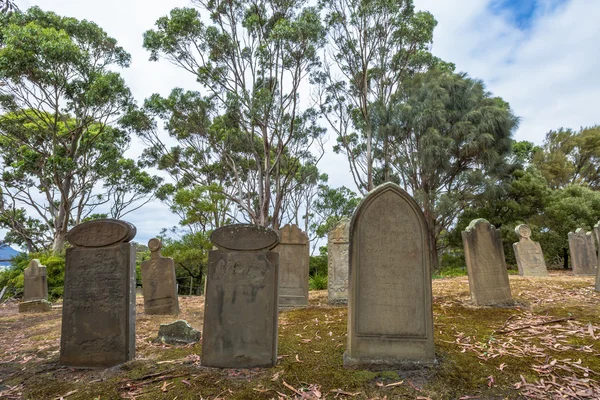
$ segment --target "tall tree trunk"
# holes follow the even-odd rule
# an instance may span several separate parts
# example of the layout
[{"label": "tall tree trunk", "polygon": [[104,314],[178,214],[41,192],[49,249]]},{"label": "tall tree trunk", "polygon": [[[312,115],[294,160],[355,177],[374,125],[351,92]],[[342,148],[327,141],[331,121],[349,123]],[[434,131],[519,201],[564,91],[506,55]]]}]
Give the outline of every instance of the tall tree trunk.
[{"label": "tall tree trunk", "polygon": [[367,156],[367,193],[373,189],[373,166],[372,143],[372,130],[370,122],[367,122],[366,132],[367,136],[367,146],[366,150]]},{"label": "tall tree trunk", "polygon": [[439,269],[439,262],[437,242],[436,228],[435,217],[428,201],[425,198],[424,205],[424,215],[427,227],[427,232],[430,243],[431,249],[431,267],[432,271]]}]

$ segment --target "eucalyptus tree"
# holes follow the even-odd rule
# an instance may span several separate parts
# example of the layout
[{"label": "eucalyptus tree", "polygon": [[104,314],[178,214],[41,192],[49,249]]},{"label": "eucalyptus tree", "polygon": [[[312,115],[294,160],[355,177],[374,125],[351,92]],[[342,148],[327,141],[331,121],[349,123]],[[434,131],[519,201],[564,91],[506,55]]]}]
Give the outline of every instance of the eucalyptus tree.
[{"label": "eucalyptus tree", "polygon": [[329,27],[329,53],[319,78],[320,87],[319,96],[322,110],[331,128],[337,135],[335,151],[346,155],[354,181],[359,191],[364,194],[373,188],[376,168],[383,169],[382,181],[390,180],[390,160],[391,152],[388,131],[391,116],[390,107],[392,98],[407,77],[432,65],[452,69],[453,65],[444,63],[430,54],[429,47],[432,42],[434,28],[437,23],[429,12],[415,12],[413,0],[320,0],[326,11],[326,21]]},{"label": "eucalyptus tree", "polygon": [[[318,51],[325,43],[325,30],[320,20],[319,11],[300,0],[273,1],[259,0],[250,1],[194,0],[195,8],[176,8],[156,22],[156,29],[147,31],[144,36],[144,47],[150,51],[150,59],[155,61],[162,57],[196,77],[204,94],[174,90],[168,100],[153,95],[152,103],[169,103],[162,116],[166,121],[166,129],[178,145],[169,147],[156,131],[156,123],[146,125],[147,129],[142,134],[150,145],[148,153],[175,178],[185,176],[191,184],[207,185],[206,175],[193,160],[196,156],[205,159],[205,166],[218,166],[218,184],[228,180],[222,191],[244,218],[253,223],[278,228],[281,222],[285,200],[302,165],[314,163],[322,153],[313,154],[313,150],[322,151],[321,140],[325,130],[317,125],[318,113],[300,99],[309,86],[309,76],[319,65]],[[148,103],[155,116],[162,117],[155,107]]]},{"label": "eucalyptus tree", "polygon": [[117,125],[124,111],[133,105],[131,93],[114,67],[128,67],[130,55],[94,23],[60,16],[34,7],[24,12],[14,12],[2,17],[4,22],[0,27],[0,225],[10,231],[7,237],[33,251],[49,247],[56,253],[63,249],[68,229],[90,215],[99,205],[106,205],[116,217],[125,215],[127,209],[139,207],[158,184],[158,180],[145,173],[131,160],[123,159],[123,153],[129,146],[129,134]]},{"label": "eucalyptus tree", "polygon": [[[508,103],[486,91],[483,82],[469,78],[465,73],[457,74],[433,69],[425,73],[421,73],[406,81],[393,99],[393,117],[392,166],[403,187],[414,195],[424,212],[431,242],[437,244],[441,233],[453,224],[460,213],[484,187],[483,183],[510,172],[509,157],[511,153],[511,135],[518,125],[518,119],[511,110]],[[437,254],[433,266],[437,265]]]}]

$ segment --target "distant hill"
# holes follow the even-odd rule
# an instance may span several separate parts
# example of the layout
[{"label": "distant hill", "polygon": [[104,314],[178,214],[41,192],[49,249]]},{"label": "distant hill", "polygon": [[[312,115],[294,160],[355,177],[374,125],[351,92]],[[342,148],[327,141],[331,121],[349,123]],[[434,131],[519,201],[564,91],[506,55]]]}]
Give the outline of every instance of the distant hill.
[{"label": "distant hill", "polygon": [[0,267],[10,266],[10,259],[15,256],[19,254],[20,252],[14,249],[7,245],[1,245],[0,243]]}]

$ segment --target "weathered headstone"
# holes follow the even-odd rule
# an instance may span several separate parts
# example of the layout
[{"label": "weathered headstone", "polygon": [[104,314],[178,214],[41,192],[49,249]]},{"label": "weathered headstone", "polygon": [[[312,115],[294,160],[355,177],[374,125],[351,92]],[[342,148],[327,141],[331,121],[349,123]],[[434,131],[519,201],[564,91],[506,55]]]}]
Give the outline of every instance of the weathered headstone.
[{"label": "weathered headstone", "polygon": [[[595,289],[596,291],[600,291],[600,256],[598,256],[598,263],[596,273]],[[600,222],[594,226],[594,231],[596,235],[596,238],[598,242],[598,243],[600,247]],[[0,298],[1,300],[1,295]]]},{"label": "weathered headstone", "polygon": [[112,219],[90,221],[76,226],[67,234],[67,239],[73,247],[67,248],[66,255],[60,357],[60,364],[78,367],[109,367],[134,359],[135,352],[135,243],[128,243],[135,237],[136,229],[131,223]]},{"label": "weathered headstone", "polygon": [[499,231],[485,219],[475,219],[469,225],[466,230],[462,232],[462,237],[467,268],[471,297],[474,305],[513,305],[513,299],[511,294],[508,275],[503,248]]},{"label": "weathered headstone", "polygon": [[512,245],[514,250],[520,276],[547,276],[548,274],[541,246],[538,242],[534,242],[531,238],[531,229],[525,224],[516,226],[515,231],[519,238],[519,242]]},{"label": "weathered headstone", "polygon": [[43,312],[51,310],[51,304],[48,300],[47,271],[45,266],[41,264],[38,259],[32,259],[24,272],[24,294],[22,300],[19,304],[19,312]]},{"label": "weathered headstone", "polygon": [[185,320],[178,320],[168,324],[160,324],[157,341],[168,344],[180,345],[181,344],[191,344],[199,341],[201,336],[200,332],[195,329]]},{"label": "weathered headstone", "polygon": [[597,269],[598,259],[596,251],[595,241],[591,232],[587,232],[581,228],[578,228],[574,233],[570,231],[568,235],[569,243],[569,248],[571,256],[572,269],[574,275],[596,275]]},{"label": "weathered headstone", "polygon": [[201,361],[203,366],[226,368],[247,368],[275,365],[277,358],[278,312],[278,268],[279,253],[269,250],[278,244],[278,234],[273,230],[255,225],[237,224],[219,228],[211,234],[211,242],[219,248],[209,252],[208,268],[206,280],[202,354]]},{"label": "weathered headstone", "polygon": [[151,238],[148,243],[148,247],[151,252],[151,259],[141,262],[142,285],[144,300],[144,313],[154,315],[175,315],[179,313],[179,307],[174,262],[172,258],[162,257],[160,251],[162,244],[159,238]]},{"label": "weathered headstone", "polygon": [[342,219],[328,234],[328,244],[327,248],[328,254],[328,300],[329,304],[347,304],[348,296],[348,282],[349,242],[349,235],[350,221],[347,219]]},{"label": "weathered headstone", "polygon": [[387,183],[371,191],[361,202],[354,215],[350,226],[348,316],[348,338],[347,349],[344,355],[344,366],[348,368],[389,369],[395,368],[410,369],[435,363],[433,332],[432,299],[430,268],[432,246],[429,240],[425,219],[419,206],[410,195],[393,183]]},{"label": "weathered headstone", "polygon": [[299,228],[295,225],[288,224],[279,230],[280,241],[278,246],[272,251],[279,252],[279,273],[280,277],[279,286],[279,307],[296,307],[308,305],[309,273],[309,243],[307,235]]}]

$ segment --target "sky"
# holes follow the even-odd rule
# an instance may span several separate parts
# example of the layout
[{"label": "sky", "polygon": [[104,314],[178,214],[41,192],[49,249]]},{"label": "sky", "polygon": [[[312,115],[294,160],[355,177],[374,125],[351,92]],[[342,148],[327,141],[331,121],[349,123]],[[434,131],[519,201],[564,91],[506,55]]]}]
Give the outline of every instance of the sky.
[{"label": "sky", "polygon": [[[416,10],[430,11],[438,22],[434,35],[432,50],[433,54],[456,65],[457,71],[467,72],[469,76],[483,80],[491,92],[509,102],[515,114],[520,117],[520,125],[514,136],[515,140],[528,140],[540,145],[549,130],[562,127],[575,129],[600,123],[598,104],[600,96],[600,28],[596,16],[600,15],[600,0],[463,0],[459,1],[437,0],[414,0]],[[176,86],[191,90],[201,89],[192,76],[165,61],[148,62],[149,53],[142,47],[142,33],[153,28],[155,21],[175,7],[190,6],[189,0],[164,1],[152,0],[35,0],[31,1],[15,0],[22,10],[34,5],[58,14],[93,21],[101,27],[132,55],[131,67],[122,73],[139,104],[153,93],[167,94]],[[154,201],[124,218],[138,227],[137,242],[144,243],[164,228],[177,225],[178,219],[164,204]],[[334,187],[345,186],[355,189],[345,158],[334,154],[331,149],[336,139],[331,135],[328,142],[328,152],[319,165],[320,170],[329,175],[329,184]],[[136,157],[142,150],[142,142],[134,141],[129,152],[130,157]]]}]

